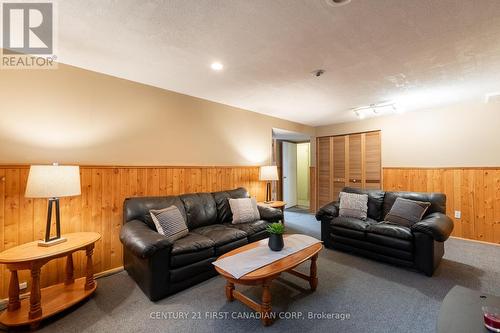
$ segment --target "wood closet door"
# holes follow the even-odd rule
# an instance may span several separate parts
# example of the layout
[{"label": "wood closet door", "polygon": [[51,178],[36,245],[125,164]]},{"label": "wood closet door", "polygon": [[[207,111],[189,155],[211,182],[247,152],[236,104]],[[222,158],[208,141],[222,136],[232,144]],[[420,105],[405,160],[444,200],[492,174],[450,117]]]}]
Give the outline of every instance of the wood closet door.
[{"label": "wood closet door", "polygon": [[364,134],[354,134],[348,136],[348,186],[356,188],[362,188],[364,179],[363,174],[363,164],[364,160],[363,156],[362,151],[363,140]]},{"label": "wood closet door", "polygon": [[332,160],[332,141],[333,141],[331,137],[323,137],[317,139],[317,175],[318,179],[317,183],[318,189],[318,206],[321,207],[331,202],[332,200],[332,173],[333,169]]},{"label": "wood closet door", "polygon": [[342,188],[346,186],[363,189],[380,189],[382,185],[381,160],[381,131],[330,137],[317,138],[317,198],[319,207],[337,199]]},{"label": "wood closet door", "polygon": [[347,136],[338,136],[333,138],[333,200],[338,200],[339,193],[346,185],[346,151]]},{"label": "wood closet door", "polygon": [[381,189],[381,139],[380,132],[371,132],[365,134],[365,176],[365,188],[370,189]]}]

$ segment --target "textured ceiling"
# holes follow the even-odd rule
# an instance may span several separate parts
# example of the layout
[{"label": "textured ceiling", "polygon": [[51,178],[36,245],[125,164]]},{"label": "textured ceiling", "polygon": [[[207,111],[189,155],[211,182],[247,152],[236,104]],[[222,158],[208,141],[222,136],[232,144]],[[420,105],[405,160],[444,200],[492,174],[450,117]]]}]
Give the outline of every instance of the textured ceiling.
[{"label": "textured ceiling", "polygon": [[[311,125],[319,125],[354,120],[351,108],[387,100],[398,100],[408,111],[478,97],[500,89],[500,0],[353,0],[345,6],[335,7],[327,5],[325,0],[179,0],[164,1],[114,0],[60,0],[58,4],[58,58],[61,62],[127,79],[250,110]],[[212,72],[209,64],[218,60],[226,66],[222,72]],[[327,71],[320,78],[312,77],[311,72],[319,67]]]}]

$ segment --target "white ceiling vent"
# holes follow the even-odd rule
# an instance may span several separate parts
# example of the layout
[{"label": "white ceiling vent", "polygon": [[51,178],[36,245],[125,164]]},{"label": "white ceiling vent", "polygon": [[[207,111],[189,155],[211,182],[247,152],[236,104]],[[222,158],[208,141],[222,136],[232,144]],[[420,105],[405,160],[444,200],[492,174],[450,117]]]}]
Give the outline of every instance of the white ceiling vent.
[{"label": "white ceiling vent", "polygon": [[325,1],[329,6],[336,7],[342,6],[347,4],[351,2],[351,0],[325,0]]},{"label": "white ceiling vent", "polygon": [[493,93],[489,93],[485,95],[485,103],[490,104],[500,104],[500,92],[495,92]]}]

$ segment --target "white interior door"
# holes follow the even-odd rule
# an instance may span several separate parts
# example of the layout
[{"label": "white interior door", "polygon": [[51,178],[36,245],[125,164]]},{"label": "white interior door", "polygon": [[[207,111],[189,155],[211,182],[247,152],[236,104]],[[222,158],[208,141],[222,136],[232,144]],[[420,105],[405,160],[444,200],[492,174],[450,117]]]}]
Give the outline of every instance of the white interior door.
[{"label": "white interior door", "polygon": [[283,142],[283,159],[282,163],[283,185],[283,200],[287,203],[286,208],[296,206],[297,204],[297,145],[293,143]]}]

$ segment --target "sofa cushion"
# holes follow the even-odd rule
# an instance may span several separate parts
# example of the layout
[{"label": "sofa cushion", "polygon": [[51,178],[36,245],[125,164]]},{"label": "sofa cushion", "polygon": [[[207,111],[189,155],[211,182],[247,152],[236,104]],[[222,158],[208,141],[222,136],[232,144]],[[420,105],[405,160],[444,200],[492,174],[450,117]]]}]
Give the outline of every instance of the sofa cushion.
[{"label": "sofa cushion", "polygon": [[[366,234],[366,240],[372,243],[381,245],[390,249],[396,249],[405,251],[409,253],[413,253],[413,241],[411,240],[402,239],[384,235],[374,233],[367,231]],[[391,254],[390,251],[384,254]]]},{"label": "sofa cushion", "polygon": [[250,243],[267,238],[269,237],[269,233],[265,230],[264,230],[248,235],[248,243]]},{"label": "sofa cushion", "polygon": [[411,232],[410,228],[403,226],[389,223],[385,222],[378,223],[369,225],[366,229],[367,233],[374,233],[391,237],[407,240],[412,240],[413,236]]},{"label": "sofa cushion", "polygon": [[366,220],[367,216],[368,204],[368,195],[364,194],[349,193],[345,192],[340,192],[339,216],[346,217],[352,217],[357,218],[362,220]]},{"label": "sofa cushion", "polygon": [[191,264],[176,268],[173,268],[169,270],[170,281],[165,284],[171,288],[172,283],[179,283],[193,278],[194,277],[206,274],[207,270],[209,272],[214,269],[212,263],[217,258],[212,257],[200,261],[194,262]]},{"label": "sofa cushion", "polygon": [[170,263],[171,267],[179,267],[195,263],[214,256],[215,250],[215,242],[209,238],[196,233],[190,232],[184,237],[175,241],[172,246],[172,249]]},{"label": "sofa cushion", "polygon": [[249,194],[245,188],[239,188],[227,191],[213,192],[212,194],[216,203],[218,223],[227,223],[232,221],[232,213],[229,204],[228,199],[230,198],[234,199],[243,198],[248,198]]},{"label": "sofa cushion", "polygon": [[[411,266],[414,257],[412,252],[403,249],[399,249],[392,246],[381,245],[371,241],[348,238],[337,235],[332,235],[332,247],[357,253],[361,252],[364,255],[369,254],[368,257],[375,257],[377,260],[380,255],[384,257],[392,262],[395,258],[397,262],[400,259],[406,261],[405,266],[409,263]],[[391,240],[402,241],[394,238]]]},{"label": "sofa cushion", "polygon": [[218,246],[215,247],[215,256],[219,256],[235,249],[245,245],[248,244],[248,239],[246,236],[245,238],[239,239],[235,241]]},{"label": "sofa cushion", "polygon": [[212,240],[215,244],[215,246],[219,246],[245,238],[246,239],[247,235],[245,232],[236,228],[232,228],[219,224],[207,226],[197,228],[192,230],[192,232],[202,235]]},{"label": "sofa cushion", "polygon": [[332,226],[341,227],[354,230],[363,231],[370,225],[375,224],[378,222],[370,218],[365,219],[367,220],[362,220],[351,217],[338,217],[333,219],[330,225]]},{"label": "sofa cushion", "polygon": [[364,231],[351,229],[342,227],[339,227],[332,225],[330,227],[330,237],[333,237],[333,235],[340,235],[344,237],[362,240],[365,240],[366,236]]},{"label": "sofa cushion", "polygon": [[197,193],[193,194],[185,194],[180,196],[185,208],[187,219],[187,223],[189,230],[192,230],[199,227],[215,224],[217,221],[217,214],[216,205],[215,201],[213,197],[210,193]]},{"label": "sofa cushion", "polygon": [[370,189],[361,189],[348,187],[344,187],[342,192],[362,194],[368,194],[368,210],[367,214],[369,218],[379,221],[381,221],[385,215],[382,214],[385,197],[385,192],[380,190]]},{"label": "sofa cushion", "polygon": [[206,259],[215,256],[215,248],[212,247],[194,252],[179,254],[174,255],[172,254],[170,258],[170,267],[174,268],[181,267],[194,263],[199,262]]},{"label": "sofa cushion", "polygon": [[212,248],[215,246],[215,242],[211,239],[207,237],[197,233],[189,232],[186,236],[182,238],[175,241],[172,246],[172,254],[182,254],[187,253],[194,252],[205,249]]},{"label": "sofa cushion", "polygon": [[259,220],[254,222],[235,224],[225,224],[225,226],[230,227],[236,228],[245,232],[249,236],[262,231],[266,229],[266,228],[270,223],[264,220]]}]

